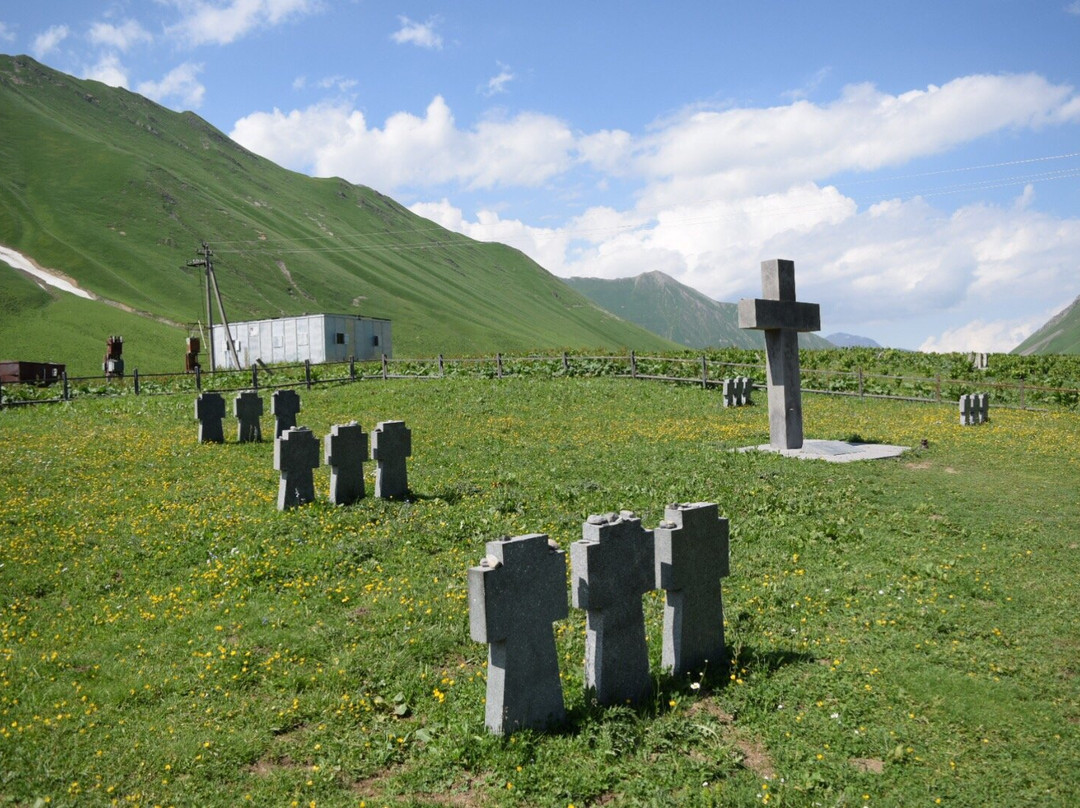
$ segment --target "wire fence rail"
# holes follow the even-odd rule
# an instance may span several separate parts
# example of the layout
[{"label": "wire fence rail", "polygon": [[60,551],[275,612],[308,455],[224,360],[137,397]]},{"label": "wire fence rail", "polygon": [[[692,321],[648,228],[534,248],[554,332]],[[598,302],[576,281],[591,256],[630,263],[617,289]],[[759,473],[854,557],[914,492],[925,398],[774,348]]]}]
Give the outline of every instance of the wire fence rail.
[{"label": "wire fence rail", "polygon": [[[86,397],[134,395],[179,395],[206,392],[228,393],[245,390],[276,389],[399,379],[432,379],[464,376],[497,379],[526,376],[567,377],[612,377],[697,385],[707,389],[721,386],[726,379],[736,375],[749,377],[756,388],[764,388],[766,376],[764,361],[754,363],[722,361],[706,357],[643,356],[632,351],[627,354],[611,355],[554,354],[463,357],[396,358],[316,364],[253,365],[251,369],[185,373],[133,373],[122,378],[68,377],[65,372],[56,386],[0,383],[0,408],[64,402]],[[810,368],[801,369],[802,392],[821,394],[930,403],[956,402],[963,393],[990,392],[994,405],[1024,409],[1076,409],[1080,403],[1080,388],[1028,384],[1024,380],[956,379],[937,374],[932,377],[867,373],[862,367],[849,370]]]}]

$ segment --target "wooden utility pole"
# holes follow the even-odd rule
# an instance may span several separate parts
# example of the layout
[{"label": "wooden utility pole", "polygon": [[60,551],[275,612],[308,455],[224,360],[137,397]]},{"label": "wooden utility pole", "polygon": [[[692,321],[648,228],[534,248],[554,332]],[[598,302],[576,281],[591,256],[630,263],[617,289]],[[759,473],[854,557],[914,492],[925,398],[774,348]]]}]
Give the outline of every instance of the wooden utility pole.
[{"label": "wooden utility pole", "polygon": [[206,309],[209,334],[210,368],[212,373],[215,369],[215,361],[211,293],[216,297],[229,351],[237,369],[241,367],[232,337],[227,318],[214,272],[212,258],[213,254],[207,243],[202,242],[200,253],[203,257],[188,262],[187,266],[205,266],[206,284]]}]

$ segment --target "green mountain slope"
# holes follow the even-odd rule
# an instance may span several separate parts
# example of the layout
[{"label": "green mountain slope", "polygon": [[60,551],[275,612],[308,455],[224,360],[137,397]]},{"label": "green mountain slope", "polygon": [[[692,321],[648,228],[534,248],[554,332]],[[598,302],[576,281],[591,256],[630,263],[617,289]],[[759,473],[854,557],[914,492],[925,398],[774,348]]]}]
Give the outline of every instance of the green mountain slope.
[{"label": "green mountain slope", "polygon": [[[739,329],[736,304],[716,301],[656,270],[631,278],[614,280],[575,277],[567,279],[568,284],[608,311],[683,345],[694,348],[721,347],[764,348],[764,337],[762,332]],[[816,334],[800,334],[800,346],[804,348],[830,348],[835,346]]]},{"label": "green mountain slope", "polygon": [[[663,349],[671,343],[601,310],[518,251],[502,245],[475,242],[417,216],[375,190],[336,179],[315,179],[284,169],[245,150],[193,113],[175,113],[133,93],[58,73],[25,56],[0,56],[0,242],[69,277],[94,294],[178,323],[194,323],[202,314],[202,272],[186,266],[203,240],[215,250],[215,267],[230,319],[237,320],[311,312],[358,313],[392,319],[397,355],[570,347]],[[31,357],[63,360],[84,337],[58,322],[48,344]],[[18,305],[19,295],[6,296],[5,330],[25,316],[49,320],[56,296],[40,305]],[[184,329],[176,329],[174,355],[181,357]]]},{"label": "green mountain slope", "polygon": [[1043,354],[1080,354],[1080,295],[1070,306],[1055,316],[1018,346],[1010,353],[1022,355]]}]

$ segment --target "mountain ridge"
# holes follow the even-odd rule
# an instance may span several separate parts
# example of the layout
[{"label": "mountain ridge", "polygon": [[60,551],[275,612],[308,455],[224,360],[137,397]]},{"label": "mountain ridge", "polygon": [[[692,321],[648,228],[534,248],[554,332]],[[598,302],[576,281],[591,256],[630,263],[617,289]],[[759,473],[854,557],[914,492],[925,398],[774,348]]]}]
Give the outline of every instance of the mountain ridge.
[{"label": "mountain ridge", "polygon": [[[738,325],[737,304],[716,301],[660,271],[652,270],[631,278],[609,279],[574,277],[565,279],[566,283],[584,294],[598,305],[619,316],[689,348],[733,347],[759,349],[764,347],[763,332],[741,329]],[[800,346],[804,348],[830,348],[835,346],[816,334],[800,334]]]}]

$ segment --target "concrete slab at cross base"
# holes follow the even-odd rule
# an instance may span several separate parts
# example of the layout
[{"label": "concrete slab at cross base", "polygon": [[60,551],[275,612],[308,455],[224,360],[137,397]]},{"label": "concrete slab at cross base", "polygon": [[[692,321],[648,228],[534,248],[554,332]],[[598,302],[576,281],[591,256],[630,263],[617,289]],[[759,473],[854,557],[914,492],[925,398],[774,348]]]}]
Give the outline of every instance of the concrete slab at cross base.
[{"label": "concrete slab at cross base", "polygon": [[818,459],[836,463],[881,459],[900,456],[903,452],[908,451],[910,447],[893,445],[860,443],[830,440],[804,440],[802,448],[796,449],[783,449],[767,444],[739,449],[738,452],[759,451],[781,454],[786,457],[793,457],[801,459]]}]

